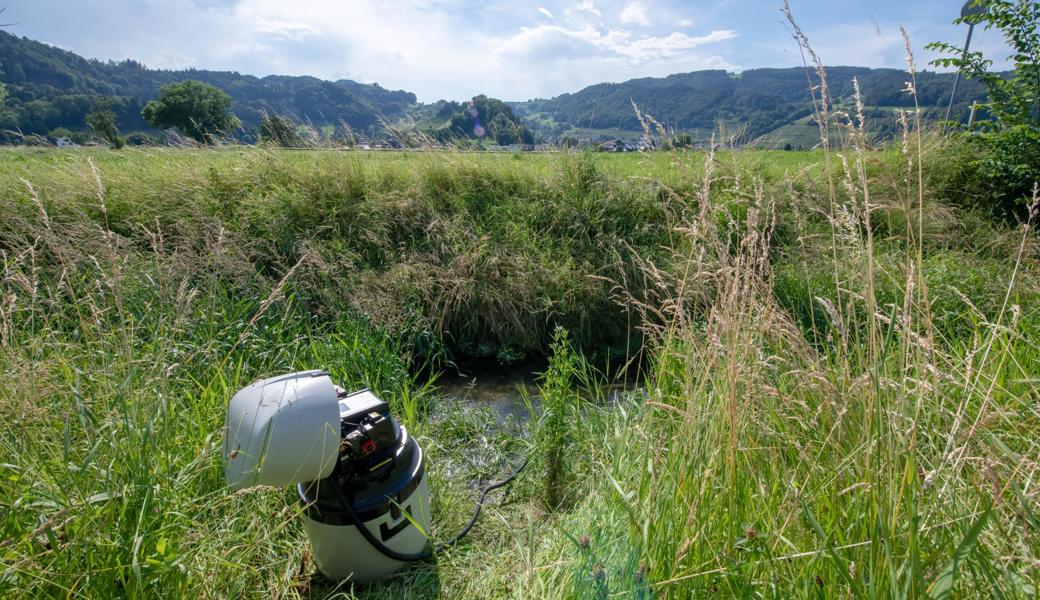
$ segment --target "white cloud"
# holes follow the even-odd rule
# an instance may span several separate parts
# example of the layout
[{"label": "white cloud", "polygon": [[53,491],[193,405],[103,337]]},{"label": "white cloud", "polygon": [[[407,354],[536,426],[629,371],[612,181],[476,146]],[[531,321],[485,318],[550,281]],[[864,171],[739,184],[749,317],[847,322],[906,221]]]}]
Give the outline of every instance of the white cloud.
[{"label": "white cloud", "polygon": [[[815,50],[827,66],[849,65],[875,67],[896,65],[903,67],[901,63],[905,56],[905,49],[902,37],[896,26],[887,27],[882,31],[879,26],[873,23],[863,23],[852,25],[837,25],[814,36],[813,44]],[[850,39],[856,42],[850,44]]]},{"label": "white cloud", "polygon": [[487,56],[493,50],[495,39],[477,28],[463,29],[455,18],[457,11],[436,0],[417,3],[406,0],[310,0],[304,3],[286,3],[281,0],[239,0],[234,10],[236,17],[247,22],[287,22],[307,25],[321,33],[304,43],[289,47],[263,36],[253,37],[253,47],[242,49],[255,62],[267,61],[264,67],[275,73],[306,74],[335,79],[359,72],[366,81],[377,82],[385,87],[413,91],[422,99],[428,101],[443,97],[459,98],[480,93],[502,77],[487,66]]},{"label": "white cloud", "polygon": [[321,34],[319,30],[307,24],[282,20],[255,19],[253,23],[255,31],[265,34],[277,36],[289,40],[301,40],[307,37]]},{"label": "white cloud", "polygon": [[621,30],[600,31],[595,28],[569,29],[556,25],[544,25],[525,29],[504,42],[497,50],[497,56],[509,59],[521,59],[533,61],[543,60],[547,61],[580,57],[599,56],[606,58],[623,57],[638,61],[672,57],[701,46],[727,40],[736,36],[735,32],[727,30],[714,31],[705,36],[693,37],[677,32],[664,36],[633,37],[631,33]]},{"label": "white cloud", "polygon": [[540,7],[537,9],[539,13],[550,19],[554,19],[554,17],[551,11],[544,7]]},{"label": "white cloud", "polygon": [[564,91],[574,91],[588,85],[605,81],[621,81],[635,77],[662,76],[674,73],[708,68],[734,70],[738,68],[718,54],[702,54],[701,47],[732,38],[737,34],[731,31],[715,31],[703,36],[693,37],[677,32],[662,36],[640,36],[624,30],[587,27],[574,29],[553,25],[543,25],[524,29],[503,41],[493,55],[493,62],[515,77],[515,85],[526,92],[526,96],[511,96],[515,98],[552,95]]},{"label": "white cloud", "polygon": [[599,18],[602,18],[602,13],[596,6],[593,0],[584,0],[576,5],[576,10],[580,11],[587,12]]},{"label": "white cloud", "polygon": [[622,23],[630,23],[642,26],[648,26],[651,24],[644,7],[641,2],[637,0],[627,4],[619,16]]},{"label": "white cloud", "polygon": [[692,37],[682,33],[676,32],[663,37],[648,37],[636,40],[624,45],[616,50],[625,55],[642,60],[662,58],[667,58],[697,47],[730,39],[736,37],[736,33],[729,30],[719,30],[704,36]]},{"label": "white cloud", "polygon": [[677,22],[677,25],[684,28],[693,26],[695,24],[693,20],[687,19],[681,19],[681,20]]},{"label": "white cloud", "polygon": [[[238,0],[234,15],[253,26],[263,24],[278,33],[279,40],[253,34],[238,51],[273,72],[339,78],[355,72],[386,87],[414,91],[424,102],[443,97],[462,99],[482,92],[509,100],[574,91],[592,83],[706,68],[733,68],[721,56],[701,54],[700,48],[734,37],[733,31],[714,31],[700,37],[678,32],[648,35],[600,26],[563,26],[553,23],[495,32],[458,17],[457,0],[355,0],[348,5],[340,0],[315,0],[290,6],[281,0]],[[308,37],[305,44],[294,44],[284,39],[287,33]],[[589,0],[578,5],[586,14],[598,8]],[[538,12],[548,18],[554,13],[540,6]],[[641,3],[629,4],[641,10]]]},{"label": "white cloud", "polygon": [[181,70],[195,67],[202,68],[197,64],[197,60],[193,57],[175,52],[165,52],[153,56],[147,65],[153,68],[173,70]]},{"label": "white cloud", "polygon": [[[19,21],[33,24],[14,33],[54,41],[84,56],[105,59],[133,58],[153,67],[231,70],[262,76],[271,74],[308,75],[332,80],[346,78],[411,91],[427,103],[441,98],[462,99],[481,93],[512,100],[571,92],[591,84],[708,68],[732,68],[731,49],[708,50],[735,35],[725,29],[696,36],[690,31],[664,25],[657,29],[603,24],[599,16],[606,0],[567,0],[542,7],[559,19],[521,28],[515,23],[532,17],[531,5],[516,5],[506,0],[492,0],[493,12],[476,11],[469,0],[317,0],[291,4],[281,0],[62,0],[64,9],[42,8],[33,0],[5,0],[25,5],[15,7]],[[115,38],[80,25],[94,18],[126,33]],[[132,2],[139,10],[127,10]]]},{"label": "white cloud", "polygon": [[504,41],[496,50],[496,58],[514,61],[524,61],[535,62],[539,60],[555,60],[589,56],[595,55],[597,48],[592,38],[596,36],[595,30],[570,30],[557,25],[544,25],[525,29]]}]

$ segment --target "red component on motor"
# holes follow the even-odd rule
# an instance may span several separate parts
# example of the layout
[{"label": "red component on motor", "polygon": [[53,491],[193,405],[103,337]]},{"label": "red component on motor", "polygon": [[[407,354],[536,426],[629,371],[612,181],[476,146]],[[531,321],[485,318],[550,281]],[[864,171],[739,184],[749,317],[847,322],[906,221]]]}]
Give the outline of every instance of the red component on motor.
[{"label": "red component on motor", "polygon": [[370,439],[366,439],[361,445],[360,447],[364,455],[367,455],[373,452],[376,448],[376,444],[374,440]]}]

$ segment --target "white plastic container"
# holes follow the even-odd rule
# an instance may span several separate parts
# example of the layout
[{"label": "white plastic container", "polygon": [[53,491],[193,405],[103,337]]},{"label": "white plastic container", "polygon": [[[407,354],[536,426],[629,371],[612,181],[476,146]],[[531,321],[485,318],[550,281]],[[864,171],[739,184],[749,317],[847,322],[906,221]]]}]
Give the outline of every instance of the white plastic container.
[{"label": "white plastic container", "polygon": [[312,548],[314,560],[323,574],[331,579],[347,579],[361,583],[385,577],[402,568],[406,563],[389,558],[370,544],[358,531],[342,507],[340,497],[350,500],[353,511],[375,537],[391,550],[404,554],[417,554],[426,546],[430,520],[429,490],[422,450],[401,426],[393,463],[384,468],[384,472],[367,482],[354,479],[341,484],[342,495],[335,494],[328,486],[337,484],[334,477],[297,485],[298,496],[304,508],[304,523]]}]

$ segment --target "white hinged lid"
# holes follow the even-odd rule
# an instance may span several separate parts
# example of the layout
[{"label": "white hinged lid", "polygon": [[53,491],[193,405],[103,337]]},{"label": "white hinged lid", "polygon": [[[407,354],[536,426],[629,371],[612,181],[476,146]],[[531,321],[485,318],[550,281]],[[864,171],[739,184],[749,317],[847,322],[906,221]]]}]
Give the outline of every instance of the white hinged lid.
[{"label": "white hinged lid", "polygon": [[229,402],[224,440],[225,477],[229,485],[235,490],[260,485],[283,486],[330,476],[337,460],[340,440],[340,410],[336,389],[328,375],[321,371],[306,371],[269,378],[255,382],[237,392]]}]

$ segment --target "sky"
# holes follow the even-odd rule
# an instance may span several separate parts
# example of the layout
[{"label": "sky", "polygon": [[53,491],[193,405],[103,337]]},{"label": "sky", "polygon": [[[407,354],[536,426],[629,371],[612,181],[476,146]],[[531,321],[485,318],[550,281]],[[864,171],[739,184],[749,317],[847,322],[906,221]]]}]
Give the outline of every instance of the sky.
[{"label": "sky", "polygon": [[[780,10],[782,0],[277,0],[0,0],[7,31],[101,60],[135,59],[152,68],[230,70],[253,75],[309,75],[332,80],[344,78],[414,92],[420,101],[461,100],[483,93],[510,101],[570,93],[592,84],[706,69],[743,70],[760,67],[801,66],[801,57]],[[825,64],[905,68],[905,53],[898,26],[907,28],[920,69],[935,55],[923,49],[926,43],[938,40],[962,43],[968,26],[951,24],[963,3],[959,0],[790,0],[795,17]],[[996,31],[976,31],[971,45],[996,59],[997,68],[1006,66],[1007,50]]]}]

